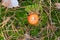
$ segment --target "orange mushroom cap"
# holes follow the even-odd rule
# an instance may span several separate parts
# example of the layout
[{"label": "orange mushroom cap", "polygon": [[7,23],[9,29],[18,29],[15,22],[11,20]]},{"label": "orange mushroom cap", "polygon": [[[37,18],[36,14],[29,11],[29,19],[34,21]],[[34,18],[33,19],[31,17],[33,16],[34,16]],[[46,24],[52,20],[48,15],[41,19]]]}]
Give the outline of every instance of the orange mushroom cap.
[{"label": "orange mushroom cap", "polygon": [[38,14],[32,13],[34,14],[30,14],[28,17],[28,22],[33,25],[39,24],[38,23],[39,19]]}]

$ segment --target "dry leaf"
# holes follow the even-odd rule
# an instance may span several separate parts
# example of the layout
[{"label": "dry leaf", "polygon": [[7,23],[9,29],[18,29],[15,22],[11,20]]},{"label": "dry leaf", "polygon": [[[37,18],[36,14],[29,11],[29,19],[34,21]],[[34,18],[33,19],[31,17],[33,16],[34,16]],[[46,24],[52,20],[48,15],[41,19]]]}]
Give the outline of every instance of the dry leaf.
[{"label": "dry leaf", "polygon": [[60,3],[55,3],[56,8],[59,9],[60,9]]},{"label": "dry leaf", "polygon": [[17,4],[19,4],[18,1],[19,0],[2,0],[2,4],[3,6],[8,8],[19,7],[19,5]]}]

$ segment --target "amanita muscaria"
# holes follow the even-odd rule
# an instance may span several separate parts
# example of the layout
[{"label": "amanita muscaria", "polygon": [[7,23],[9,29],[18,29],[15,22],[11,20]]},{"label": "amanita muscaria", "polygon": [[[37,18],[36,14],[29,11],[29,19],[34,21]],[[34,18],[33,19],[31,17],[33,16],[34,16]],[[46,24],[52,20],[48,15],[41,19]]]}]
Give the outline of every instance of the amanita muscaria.
[{"label": "amanita muscaria", "polygon": [[30,13],[28,17],[28,21],[31,25],[35,25],[38,24],[39,18],[38,14],[34,13]]},{"label": "amanita muscaria", "polygon": [[19,7],[19,5],[17,4],[19,4],[18,1],[19,0],[2,0],[2,4],[3,6],[8,8]]}]

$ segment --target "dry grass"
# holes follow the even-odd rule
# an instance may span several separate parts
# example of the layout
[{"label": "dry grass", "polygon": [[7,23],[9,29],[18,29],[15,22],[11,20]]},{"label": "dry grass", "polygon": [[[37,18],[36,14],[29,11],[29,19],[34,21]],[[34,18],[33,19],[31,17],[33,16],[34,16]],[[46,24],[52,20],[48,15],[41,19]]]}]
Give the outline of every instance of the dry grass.
[{"label": "dry grass", "polygon": [[[46,15],[43,15],[43,17],[46,17],[47,16],[48,18],[47,18],[47,21],[45,22],[45,25],[43,25],[41,26],[40,22],[41,23],[41,19],[39,20],[39,25],[38,26],[33,26],[33,25],[31,25],[28,23],[28,21],[27,21],[27,16],[28,16],[27,12],[25,11],[26,6],[34,4],[35,2],[38,2],[36,0],[34,0],[31,2],[31,1],[29,1],[27,2],[27,1],[22,1],[22,0],[19,0],[19,5],[21,6],[19,8],[12,8],[12,9],[8,9],[2,6],[2,4],[0,8],[0,36],[2,37],[0,38],[1,40],[30,40],[31,38],[32,40],[60,40],[60,10],[59,10],[55,8],[55,5],[54,5],[58,0],[57,1],[55,0],[55,1],[52,1],[52,0],[47,0],[46,1],[44,0],[43,1],[41,0],[39,2],[40,3],[43,9],[40,10],[43,10],[43,12],[39,12],[42,13],[42,14],[45,13]],[[24,2],[28,4],[26,4],[24,5]],[[39,15],[39,18],[41,15]],[[44,24],[44,22],[42,24]],[[46,19],[43,19],[46,20]],[[31,3],[29,4],[29,3]],[[33,2],[34,2],[34,3]],[[0,3],[1,4],[1,3]]]}]

